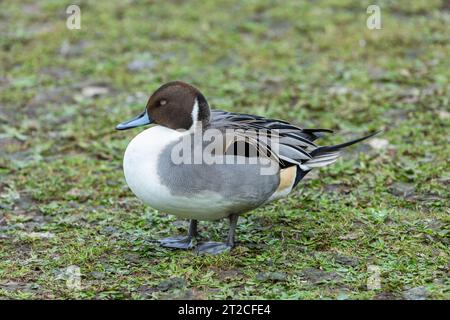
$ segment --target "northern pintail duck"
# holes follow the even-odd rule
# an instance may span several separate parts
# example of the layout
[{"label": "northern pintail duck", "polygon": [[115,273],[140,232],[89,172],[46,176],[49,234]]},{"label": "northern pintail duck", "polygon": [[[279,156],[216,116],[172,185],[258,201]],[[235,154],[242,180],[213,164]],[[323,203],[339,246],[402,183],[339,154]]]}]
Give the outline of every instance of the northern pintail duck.
[{"label": "northern pintail duck", "polygon": [[326,166],[336,161],[342,149],[370,137],[376,133],[341,144],[328,146],[318,146],[314,141],[331,129],[302,129],[285,121],[270,119],[260,116],[216,110],[211,110],[206,99],[198,89],[184,82],[177,81],[164,84],[150,96],[144,111],[135,118],[117,125],[116,129],[123,130],[150,124],[156,125],[139,133],[129,144],[125,152],[123,165],[126,182],[135,195],[145,203],[158,210],[190,221],[188,236],[182,237],[172,237],[159,240],[164,247],[187,249],[194,248],[198,220],[215,220],[227,217],[231,223],[226,243],[204,242],[197,245],[197,252],[216,254],[232,248],[235,242],[235,231],[239,215],[257,208],[271,201],[287,196],[308,172],[316,168]]}]

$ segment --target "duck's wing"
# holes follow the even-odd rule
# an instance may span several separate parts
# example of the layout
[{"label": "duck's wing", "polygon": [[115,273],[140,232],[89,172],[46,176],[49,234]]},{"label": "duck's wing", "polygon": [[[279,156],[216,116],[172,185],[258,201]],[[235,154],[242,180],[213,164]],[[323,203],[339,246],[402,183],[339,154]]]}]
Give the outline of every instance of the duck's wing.
[{"label": "duck's wing", "polygon": [[267,118],[255,115],[239,113],[228,112],[220,110],[212,110],[211,114],[210,127],[222,130],[230,129],[233,130],[238,138],[243,138],[247,142],[252,145],[256,144],[261,154],[267,155],[276,158],[282,168],[297,165],[302,167],[304,163],[312,159],[311,153],[319,147],[313,142],[327,132],[333,132],[327,129],[304,129],[281,120]]},{"label": "duck's wing", "polygon": [[326,133],[330,133],[334,131],[327,129],[305,129],[281,120],[267,118],[259,116],[241,113],[236,113],[219,110],[212,110],[211,113],[210,127],[222,130],[231,129],[237,137],[256,148],[259,152],[259,156],[264,155],[277,160],[281,168],[287,168],[296,165],[299,169],[297,175],[296,183],[312,168],[325,166],[336,161],[340,154],[341,149],[368,138],[372,136],[376,133],[343,144],[331,146],[318,146],[313,142]]}]

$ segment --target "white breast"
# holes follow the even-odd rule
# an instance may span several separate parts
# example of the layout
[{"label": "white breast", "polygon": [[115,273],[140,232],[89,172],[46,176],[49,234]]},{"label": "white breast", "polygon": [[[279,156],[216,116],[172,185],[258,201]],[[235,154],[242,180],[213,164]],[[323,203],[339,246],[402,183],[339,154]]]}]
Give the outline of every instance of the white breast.
[{"label": "white breast", "polygon": [[157,209],[161,209],[168,200],[170,193],[168,189],[161,184],[157,172],[157,164],[158,156],[167,144],[179,138],[180,133],[161,126],[154,126],[138,134],[129,144],[125,152],[123,165],[126,182],[135,195],[143,201]]},{"label": "white breast", "polygon": [[129,144],[125,152],[123,165],[126,182],[135,195],[145,203],[158,210],[185,218],[203,220],[214,220],[227,216],[227,203],[222,202],[220,196],[213,193],[209,194],[204,194],[189,198],[177,196],[173,196],[168,188],[162,184],[157,172],[159,156],[167,145],[181,138],[184,133],[179,132],[162,126],[155,126],[138,134]]}]

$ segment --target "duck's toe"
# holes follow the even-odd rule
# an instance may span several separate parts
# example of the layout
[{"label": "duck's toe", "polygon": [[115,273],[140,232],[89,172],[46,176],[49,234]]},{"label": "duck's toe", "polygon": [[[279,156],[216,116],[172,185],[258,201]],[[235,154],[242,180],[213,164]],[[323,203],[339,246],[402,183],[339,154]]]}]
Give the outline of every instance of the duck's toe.
[{"label": "duck's toe", "polygon": [[194,247],[195,245],[195,240],[193,237],[185,236],[179,236],[177,237],[170,237],[158,240],[161,245],[161,246],[170,248],[181,249],[190,249]]},{"label": "duck's toe", "polygon": [[215,255],[230,251],[232,247],[228,244],[219,242],[204,242],[202,243],[201,243],[197,246],[196,251],[199,254],[208,254]]}]

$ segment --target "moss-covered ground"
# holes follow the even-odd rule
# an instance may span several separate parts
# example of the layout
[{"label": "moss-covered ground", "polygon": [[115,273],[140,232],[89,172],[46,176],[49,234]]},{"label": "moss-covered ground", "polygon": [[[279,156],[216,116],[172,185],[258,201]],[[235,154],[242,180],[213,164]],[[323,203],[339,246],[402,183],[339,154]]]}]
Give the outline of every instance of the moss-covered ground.
[{"label": "moss-covered ground", "polygon": [[[0,3],[0,297],[10,299],[153,299],[176,298],[199,299],[449,299],[449,86],[450,54],[449,35],[450,7],[446,1],[346,1],[81,1],[81,30],[69,30],[66,26],[66,1],[6,1]],[[322,140],[322,144],[336,143],[380,129],[384,132],[375,139],[352,148],[339,162],[308,176],[289,197],[244,215],[238,227],[238,245],[231,253],[218,256],[198,256],[190,251],[173,251],[159,247],[154,240],[186,231],[187,223],[159,213],[138,201],[127,187],[122,172],[122,156],[128,142],[140,129],[117,132],[114,125],[142,111],[149,94],[164,82],[178,79],[199,86],[212,107],[285,119],[304,127],[331,128],[337,133]],[[220,240],[226,235],[227,222],[199,224],[202,238]],[[380,5],[382,30],[369,30],[366,26],[368,4]],[[79,268],[82,282],[79,290],[68,282],[68,268]],[[376,271],[380,273],[381,288],[377,289]]]}]

